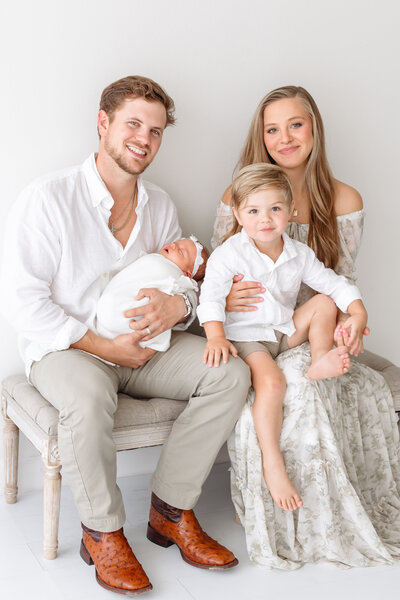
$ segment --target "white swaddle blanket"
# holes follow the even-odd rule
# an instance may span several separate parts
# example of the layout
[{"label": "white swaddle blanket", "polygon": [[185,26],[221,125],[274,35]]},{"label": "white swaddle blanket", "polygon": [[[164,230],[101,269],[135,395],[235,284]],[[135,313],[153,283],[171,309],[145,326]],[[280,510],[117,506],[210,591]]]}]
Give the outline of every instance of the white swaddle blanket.
[{"label": "white swaddle blanket", "polygon": [[[97,333],[103,337],[112,338],[122,334],[133,333],[129,325],[130,319],[124,316],[124,311],[144,305],[150,301],[147,297],[139,301],[133,300],[141,288],[155,288],[170,295],[198,289],[196,282],[183,274],[182,270],[174,263],[161,255],[153,253],[142,256],[115,275],[107,285],[98,301],[96,323]],[[172,330],[168,330],[146,342],[140,342],[141,347],[147,347],[159,351],[164,351],[168,349]]]}]

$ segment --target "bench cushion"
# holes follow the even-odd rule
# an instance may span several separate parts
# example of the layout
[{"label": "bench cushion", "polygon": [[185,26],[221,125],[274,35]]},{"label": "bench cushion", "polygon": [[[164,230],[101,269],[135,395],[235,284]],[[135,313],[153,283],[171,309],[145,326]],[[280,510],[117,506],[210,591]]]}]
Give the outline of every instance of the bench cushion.
[{"label": "bench cushion", "polygon": [[[134,427],[140,425],[149,425],[174,421],[186,406],[186,402],[177,400],[160,398],[142,399],[136,399],[122,393],[118,393],[118,408],[116,412],[114,429]],[[58,417],[58,412],[26,379],[25,375],[20,374],[8,377],[3,382],[3,387],[7,394],[13,398],[24,411],[40,428],[45,434],[51,437],[57,437]]]}]

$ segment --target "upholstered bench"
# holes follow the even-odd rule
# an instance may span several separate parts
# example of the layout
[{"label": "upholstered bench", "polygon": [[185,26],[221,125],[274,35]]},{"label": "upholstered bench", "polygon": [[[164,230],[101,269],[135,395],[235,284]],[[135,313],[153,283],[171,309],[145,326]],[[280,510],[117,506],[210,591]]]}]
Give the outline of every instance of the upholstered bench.
[{"label": "upholstered bench", "polygon": [[[58,449],[57,435],[58,423],[58,411],[42,397],[40,393],[28,383],[25,375],[15,375],[4,379],[1,400],[1,408],[4,420],[5,499],[7,503],[15,503],[17,498],[18,452],[19,431],[23,432],[41,454],[45,469],[44,480],[44,558],[53,559],[57,556],[59,515],[61,488],[61,464]],[[159,445],[165,442],[175,420],[185,407],[186,402],[159,398],[139,400],[123,394],[119,394],[118,408],[115,417],[113,437],[118,451]]]},{"label": "upholstered bench", "polygon": [[[58,451],[57,435],[58,423],[58,411],[44,399],[36,389],[29,385],[24,375],[17,375],[6,378],[3,382],[1,405],[4,421],[5,499],[7,503],[15,503],[17,499],[18,447],[19,430],[21,430],[40,452],[45,466],[44,485],[44,558],[52,559],[56,557],[58,545],[58,530],[61,484],[61,464]],[[176,418],[187,404],[181,401],[156,398],[145,400],[138,400],[124,394],[119,394],[119,403],[115,418],[113,437],[118,451],[160,445],[165,442]],[[400,369],[384,359],[366,352],[364,356],[365,363],[381,372],[392,390],[395,410],[400,412]]]}]

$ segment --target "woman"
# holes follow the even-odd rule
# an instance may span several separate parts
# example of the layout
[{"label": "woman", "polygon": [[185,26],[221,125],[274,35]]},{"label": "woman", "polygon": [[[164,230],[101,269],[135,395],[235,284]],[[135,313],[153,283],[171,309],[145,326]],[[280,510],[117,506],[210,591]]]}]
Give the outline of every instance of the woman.
[{"label": "woman", "polygon": [[[281,355],[277,361],[287,380],[281,444],[289,476],[302,497],[304,506],[292,512],[284,511],[275,505],[263,480],[261,455],[251,415],[252,393],[229,442],[229,449],[232,462],[232,495],[236,510],[245,528],[250,557],[256,564],[285,569],[294,569],[306,562],[328,561],[348,566],[366,566],[400,562],[400,489],[399,438],[392,396],[382,376],[367,366],[353,360],[348,375],[323,381],[311,381],[305,376],[310,360],[309,347],[307,343]],[[264,98],[256,111],[240,161],[240,167],[263,161],[279,164],[291,179],[295,202],[295,211],[287,232],[291,237],[309,244],[323,263],[351,279],[355,279],[354,263],[360,242],[364,215],[361,198],[357,191],[332,177],[326,157],[322,119],[314,101],[304,88],[288,86],[273,91]],[[255,310],[254,305],[262,299],[257,282],[242,282],[238,276],[227,299],[227,310]],[[229,187],[218,210],[213,241],[218,244],[233,225]],[[304,287],[299,296],[300,305],[312,295],[312,291]],[[339,344],[346,343],[346,336],[335,340]],[[374,361],[374,355],[368,355],[369,362]],[[398,370],[395,385],[399,386]]]}]

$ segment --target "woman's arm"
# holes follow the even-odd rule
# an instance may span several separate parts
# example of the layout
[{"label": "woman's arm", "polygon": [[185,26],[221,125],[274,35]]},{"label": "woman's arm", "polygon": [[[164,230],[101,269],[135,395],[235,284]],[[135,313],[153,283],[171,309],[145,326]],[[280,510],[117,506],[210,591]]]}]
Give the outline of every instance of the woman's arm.
[{"label": "woman's arm", "polygon": [[[354,261],[357,254],[361,238],[362,228],[362,215],[357,219],[350,213],[356,213],[362,210],[363,206],[362,198],[357,190],[341,182],[336,180],[335,185],[336,198],[335,201],[335,208],[336,214],[339,218],[344,218],[346,223],[339,231],[340,242],[341,246],[339,263],[337,271],[342,274],[353,280],[355,275]],[[379,372],[385,379],[391,390],[394,401],[395,410],[400,411],[400,368],[394,365],[388,360],[368,351],[364,352],[355,359]],[[340,315],[339,320],[345,320],[346,315]],[[349,215],[349,220],[346,219],[346,215]],[[369,332],[368,327],[365,332]]]},{"label": "woman's arm", "polygon": [[223,196],[216,209],[216,216],[213,228],[213,233],[211,239],[211,246],[213,250],[222,243],[222,241],[228,232],[232,229],[234,222],[234,218],[231,206],[231,186],[228,187]]},{"label": "woman's arm", "polygon": [[334,205],[336,216],[340,216],[355,212],[362,210],[363,206],[362,197],[356,189],[340,181],[335,180],[334,185],[334,190],[335,196]]},{"label": "woman's arm", "polygon": [[[356,277],[354,264],[360,246],[363,223],[362,218],[350,221],[339,229],[340,253],[338,265],[335,270],[339,274],[346,276],[350,281],[354,282]],[[334,204],[336,216],[340,218],[357,213],[363,209],[363,204],[362,197],[356,189],[336,179],[334,183],[335,195],[335,199]],[[349,340],[346,330],[339,326],[335,332],[335,343],[338,345],[347,345]],[[338,314],[338,325],[343,325],[349,316],[339,311]],[[369,335],[369,329],[366,327],[364,335]]]},{"label": "woman's arm", "polygon": [[225,191],[221,199],[224,204],[231,206],[232,204],[232,185],[230,185]]}]

